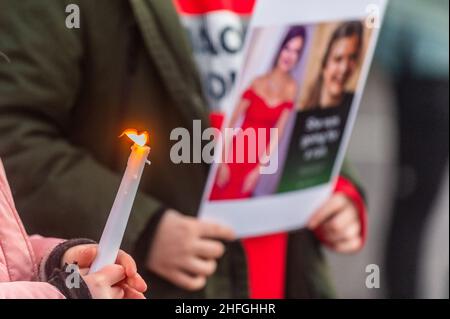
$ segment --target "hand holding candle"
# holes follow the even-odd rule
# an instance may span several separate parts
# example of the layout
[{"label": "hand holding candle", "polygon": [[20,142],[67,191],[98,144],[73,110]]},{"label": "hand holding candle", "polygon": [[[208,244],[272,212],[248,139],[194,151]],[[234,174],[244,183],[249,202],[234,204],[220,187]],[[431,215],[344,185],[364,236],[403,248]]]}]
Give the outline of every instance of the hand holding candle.
[{"label": "hand holding candle", "polygon": [[90,273],[98,271],[108,265],[114,264],[117,257],[127,224],[145,164],[150,163],[147,159],[151,149],[146,144],[148,140],[148,133],[144,132],[140,134],[135,130],[129,129],[122,133],[121,137],[126,135],[135,143],[131,148],[131,153],[128,161],[126,170],[123,177],[100,241],[97,256],[90,269]]}]

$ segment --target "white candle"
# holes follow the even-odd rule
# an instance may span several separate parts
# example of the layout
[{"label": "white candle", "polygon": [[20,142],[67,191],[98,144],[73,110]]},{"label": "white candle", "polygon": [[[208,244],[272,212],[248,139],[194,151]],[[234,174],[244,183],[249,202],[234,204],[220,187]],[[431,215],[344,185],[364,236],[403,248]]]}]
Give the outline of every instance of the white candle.
[{"label": "white candle", "polygon": [[126,135],[135,142],[131,149],[131,153],[128,160],[127,166],[111,210],[105,227],[99,243],[98,252],[96,257],[90,269],[90,273],[98,271],[104,267],[115,263],[128,221],[133,204],[144,168],[145,164],[149,163],[147,158],[150,152],[150,147],[146,146],[148,134],[144,133],[138,136],[135,130],[127,130],[121,135]]}]

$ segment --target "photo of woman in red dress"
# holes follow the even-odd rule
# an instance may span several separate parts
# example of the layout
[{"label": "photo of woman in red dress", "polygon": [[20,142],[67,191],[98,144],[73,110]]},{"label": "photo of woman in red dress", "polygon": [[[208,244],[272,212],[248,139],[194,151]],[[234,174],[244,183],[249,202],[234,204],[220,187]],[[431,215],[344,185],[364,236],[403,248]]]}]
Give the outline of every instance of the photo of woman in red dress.
[{"label": "photo of woman in red dress", "polygon": [[[270,71],[262,76],[257,77],[243,94],[241,99],[233,114],[228,127],[241,129],[234,137],[230,145],[225,145],[225,148],[234,147],[230,153],[234,158],[228,158],[219,166],[210,198],[212,200],[219,200],[242,199],[251,197],[259,179],[261,165],[263,165],[262,156],[269,156],[275,150],[284,130],[290,114],[293,109],[298,90],[297,83],[292,74],[300,60],[304,49],[307,35],[305,27],[296,26],[289,29],[277,53]],[[244,147],[236,147],[236,139],[246,140],[245,133],[252,130],[256,133],[255,140],[247,139]],[[257,133],[262,129],[265,133],[265,149],[260,150],[258,139],[262,137]],[[278,131],[276,139],[272,137],[269,131],[274,128]],[[240,162],[237,158],[243,158]]]}]

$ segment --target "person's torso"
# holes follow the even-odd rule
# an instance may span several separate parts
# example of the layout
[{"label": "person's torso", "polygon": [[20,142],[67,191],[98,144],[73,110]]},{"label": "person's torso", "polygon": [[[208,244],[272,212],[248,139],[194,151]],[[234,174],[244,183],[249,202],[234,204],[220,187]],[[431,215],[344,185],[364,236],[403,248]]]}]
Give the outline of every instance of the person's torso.
[{"label": "person's torso", "polygon": [[[66,128],[72,143],[88,151],[96,160],[109,169],[121,173],[129,155],[129,142],[117,138],[126,128],[134,128],[140,131],[146,130],[150,131],[151,168],[145,170],[141,183],[141,190],[153,196],[169,207],[194,215],[199,203],[206,177],[207,169],[203,164],[174,164],[170,158],[171,145],[170,135],[173,129],[181,127],[190,129],[193,119],[205,120],[206,108],[199,110],[194,107],[195,102],[201,109],[200,92],[190,79],[196,76],[183,61],[189,59],[190,51],[172,48],[173,43],[180,43],[178,36],[185,38],[181,28],[177,29],[177,21],[170,22],[170,14],[175,12],[162,1],[152,3],[156,8],[147,7],[150,1],[136,1],[131,3],[142,3],[144,7],[133,7],[128,1],[107,1],[111,14],[109,18],[95,19],[90,8],[82,11],[87,16],[85,22],[90,25],[89,32],[84,32],[82,38],[84,50],[83,80],[78,91],[79,95],[70,120],[70,126]],[[184,92],[178,88],[185,84]],[[161,42],[156,48],[150,45]],[[140,13],[143,17],[138,17],[136,12]]]}]

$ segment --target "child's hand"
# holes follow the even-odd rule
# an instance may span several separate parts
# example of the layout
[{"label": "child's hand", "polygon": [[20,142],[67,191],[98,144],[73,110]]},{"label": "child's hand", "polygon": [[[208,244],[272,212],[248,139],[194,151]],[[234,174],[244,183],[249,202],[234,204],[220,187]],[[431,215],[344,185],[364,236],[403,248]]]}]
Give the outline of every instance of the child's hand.
[{"label": "child's hand", "polygon": [[[140,299],[144,298],[143,293],[147,290],[147,286],[145,282],[137,272],[137,267],[132,257],[120,249],[115,266],[120,266],[125,276],[117,282],[115,282],[111,285],[117,285],[113,288],[120,288],[123,292],[123,298],[130,299]],[[79,245],[71,248],[66,251],[61,261],[62,265],[66,264],[72,264],[76,262],[81,270],[81,274],[87,274],[89,268],[93,262],[97,254],[97,245]],[[88,278],[89,276],[98,274],[109,275],[112,271],[111,275],[117,274],[110,269],[109,266],[96,273],[83,276],[84,279]],[[94,275],[90,280],[94,283],[98,283],[98,282],[107,284],[111,283],[111,279],[99,278],[103,280],[97,280]],[[118,295],[116,292],[114,293],[109,292],[105,295]]]},{"label": "child's hand", "polygon": [[352,253],[356,252],[362,248],[363,243],[361,235],[361,226],[357,209],[351,200],[343,194],[334,194],[314,215],[308,224],[308,228],[314,231],[325,244],[336,252],[345,253]]},{"label": "child's hand", "polygon": [[88,287],[93,299],[123,299],[125,296],[125,290],[120,284],[126,277],[125,268],[119,265],[110,265],[103,268],[99,271],[91,274],[87,274],[88,270],[87,268],[81,270],[82,277]]}]

